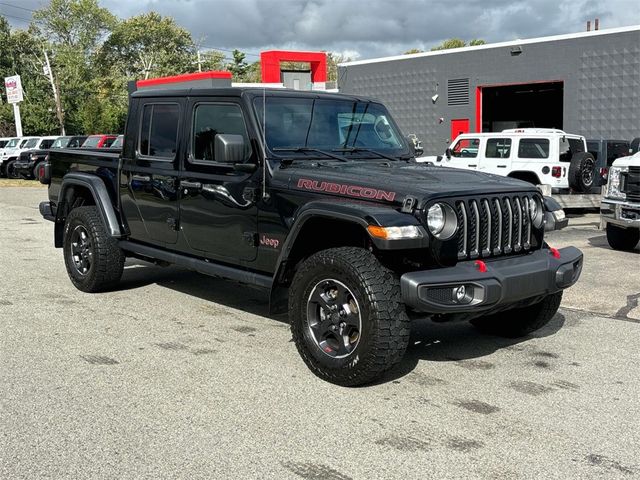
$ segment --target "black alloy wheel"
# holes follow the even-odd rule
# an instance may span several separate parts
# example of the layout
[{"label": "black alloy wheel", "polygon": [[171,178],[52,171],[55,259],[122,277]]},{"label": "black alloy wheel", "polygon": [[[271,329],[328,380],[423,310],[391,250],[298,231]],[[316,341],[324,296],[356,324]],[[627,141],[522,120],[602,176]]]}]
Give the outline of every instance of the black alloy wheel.
[{"label": "black alloy wheel", "polygon": [[87,275],[92,265],[93,253],[91,240],[87,231],[84,225],[77,225],[71,233],[70,246],[72,263],[76,271],[81,275]]},{"label": "black alloy wheel", "polygon": [[307,320],[310,335],[316,346],[325,354],[336,359],[348,357],[358,345],[362,328],[362,320],[359,305],[353,293],[346,285],[336,279],[326,279],[317,283],[313,288],[307,302]]}]

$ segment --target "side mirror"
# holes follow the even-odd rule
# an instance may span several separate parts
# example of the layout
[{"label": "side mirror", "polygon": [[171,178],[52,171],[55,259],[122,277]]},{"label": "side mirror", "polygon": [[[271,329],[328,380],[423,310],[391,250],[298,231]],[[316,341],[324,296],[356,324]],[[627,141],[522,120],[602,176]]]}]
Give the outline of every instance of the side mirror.
[{"label": "side mirror", "polygon": [[452,156],[452,152],[451,148],[447,148],[445,152],[445,156],[450,160]]},{"label": "side mirror", "polygon": [[225,134],[216,134],[214,142],[214,153],[216,162],[232,164],[241,163],[245,158],[246,151],[243,135]]}]

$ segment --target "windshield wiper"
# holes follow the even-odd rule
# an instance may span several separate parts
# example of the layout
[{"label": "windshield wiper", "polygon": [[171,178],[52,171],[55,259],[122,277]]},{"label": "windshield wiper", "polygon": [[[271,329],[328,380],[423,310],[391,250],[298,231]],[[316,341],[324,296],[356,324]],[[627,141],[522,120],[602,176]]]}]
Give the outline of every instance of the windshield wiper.
[{"label": "windshield wiper", "polygon": [[395,157],[385,154],[374,149],[367,148],[361,147],[344,147],[346,148],[336,149],[331,151],[338,152],[345,152],[352,153],[363,152],[372,153],[379,156],[379,157],[394,161],[403,160],[408,160],[408,157]]},{"label": "windshield wiper", "polygon": [[[309,147],[277,147],[270,150],[277,152],[282,152],[305,153],[309,152],[312,153],[318,153],[337,160],[344,162],[348,162],[349,160],[342,156],[336,155],[330,152],[320,149]],[[289,163],[294,159],[282,159],[282,161],[286,161]]]}]

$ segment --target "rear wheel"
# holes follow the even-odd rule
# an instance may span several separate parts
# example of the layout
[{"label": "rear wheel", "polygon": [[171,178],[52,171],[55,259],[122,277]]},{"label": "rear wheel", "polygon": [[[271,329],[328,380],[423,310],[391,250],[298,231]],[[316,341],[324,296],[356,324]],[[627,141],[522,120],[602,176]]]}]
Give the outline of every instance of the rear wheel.
[{"label": "rear wheel", "polygon": [[394,273],[383,266],[371,252],[361,248],[345,247],[321,251],[306,259],[295,274],[289,293],[289,314],[293,338],[301,357],[314,374],[326,381],[344,386],[353,386],[371,382],[400,361],[408,345],[410,324],[404,305],[401,301],[399,279]]},{"label": "rear wheel", "polygon": [[525,336],[545,326],[553,317],[556,313],[560,305],[562,298],[562,292],[558,292],[547,296],[542,301],[526,307],[512,309],[492,315],[471,320],[471,323],[480,330],[486,333],[509,338],[516,338]]},{"label": "rear wheel", "polygon": [[32,173],[33,179],[38,180],[39,180],[40,174],[39,175],[39,170],[43,162],[37,162],[32,171]]},{"label": "rear wheel", "polygon": [[633,250],[640,240],[640,229],[624,228],[613,225],[608,223],[606,229],[608,243],[613,249],[626,251]]},{"label": "rear wheel", "polygon": [[76,208],[69,213],[65,225],[63,245],[65,264],[69,277],[74,285],[80,290],[86,292],[98,292],[113,288],[119,281],[123,272],[125,257],[116,240],[108,234],[103,224],[100,214],[95,206],[85,206]]},{"label": "rear wheel", "polygon": [[578,192],[585,193],[589,191],[594,186],[595,178],[595,159],[590,153],[584,152],[581,152],[574,154],[570,164],[568,182],[569,180],[569,187]]},{"label": "rear wheel", "polygon": [[18,178],[15,171],[15,162],[16,161],[12,160],[8,162],[7,163],[5,169],[6,177],[12,179]]}]

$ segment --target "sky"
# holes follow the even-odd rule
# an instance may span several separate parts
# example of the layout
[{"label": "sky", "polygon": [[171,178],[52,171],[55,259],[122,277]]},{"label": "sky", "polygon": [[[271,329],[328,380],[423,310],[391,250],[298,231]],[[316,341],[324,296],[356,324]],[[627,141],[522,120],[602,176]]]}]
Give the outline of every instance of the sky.
[{"label": "sky", "polygon": [[[129,0],[100,0],[100,4],[119,17],[124,18],[153,10],[172,17],[204,47],[230,50],[236,48],[246,52],[248,61],[256,61],[260,51],[272,49],[319,50],[335,52],[354,60],[396,55],[414,48],[427,50],[448,38],[457,37],[467,41],[476,38],[483,39],[490,43],[585,31],[587,20],[599,18],[601,28],[613,28],[640,24],[640,11],[637,0],[531,0],[523,3],[510,0],[473,0],[454,2],[437,2],[424,0]],[[0,0],[0,13],[5,15],[14,27],[25,28],[32,11],[45,5],[47,0]]]}]

